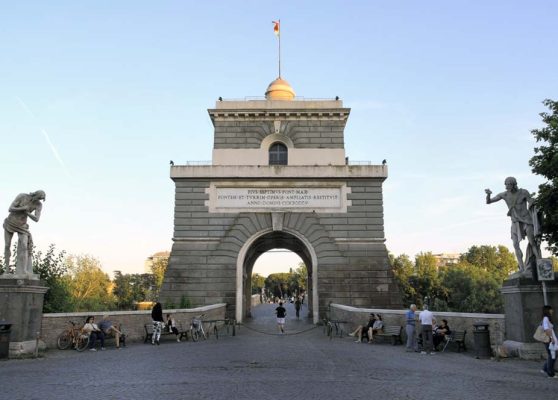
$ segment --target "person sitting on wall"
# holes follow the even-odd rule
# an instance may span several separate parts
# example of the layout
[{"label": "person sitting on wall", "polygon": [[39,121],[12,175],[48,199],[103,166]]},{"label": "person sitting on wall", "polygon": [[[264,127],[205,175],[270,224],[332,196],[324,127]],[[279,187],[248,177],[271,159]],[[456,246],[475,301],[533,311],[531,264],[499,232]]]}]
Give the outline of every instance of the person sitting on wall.
[{"label": "person sitting on wall", "polygon": [[375,314],[371,313],[369,317],[369,320],[365,326],[361,325],[358,326],[354,331],[349,334],[350,336],[357,337],[356,343],[358,343],[362,342],[362,338],[364,337],[369,338],[368,333],[369,331],[373,329],[374,324],[376,321]]},{"label": "person sitting on wall", "polygon": [[442,319],[442,323],[434,329],[433,334],[433,341],[434,349],[436,349],[438,345],[444,341],[446,336],[450,335],[451,331],[448,325],[448,323],[446,319]]}]

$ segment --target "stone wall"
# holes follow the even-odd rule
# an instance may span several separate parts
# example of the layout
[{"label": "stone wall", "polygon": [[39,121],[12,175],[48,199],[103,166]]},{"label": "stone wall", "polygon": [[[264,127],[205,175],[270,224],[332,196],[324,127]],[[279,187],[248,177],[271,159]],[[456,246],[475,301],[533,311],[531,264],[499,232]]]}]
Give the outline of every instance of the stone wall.
[{"label": "stone wall", "polygon": [[[116,324],[122,324],[123,331],[127,336],[127,340],[132,341],[143,341],[145,335],[144,324],[151,323],[151,311],[113,311],[109,312],[91,312],[69,313],[57,313],[43,314],[41,332],[41,340],[46,343],[47,348],[54,349],[56,346],[57,338],[69,325],[68,320],[83,325],[87,316],[93,315],[98,323],[103,317],[103,315],[109,315],[109,319]],[[185,330],[189,327],[192,317],[205,313],[204,319],[224,319],[226,304],[217,304],[208,306],[189,309],[182,309],[164,310],[164,317],[166,320],[166,314],[171,314],[179,325],[180,323]]]},{"label": "stone wall", "polygon": [[[461,331],[466,330],[466,345],[469,350],[474,350],[473,324],[477,322],[487,322],[489,326],[491,344],[493,348],[502,344],[505,339],[505,314],[499,314],[464,313],[446,312],[439,312],[433,311],[435,318],[439,321],[446,319],[450,328],[453,330]],[[407,310],[379,309],[373,308],[358,308],[337,304],[331,304],[329,310],[329,317],[333,319],[348,321],[347,330],[354,330],[358,326],[367,322],[370,313],[378,313],[382,316],[383,320],[386,325],[399,325],[405,328],[405,313]],[[404,343],[405,341],[405,332],[403,329]]]},{"label": "stone wall", "polygon": [[[321,120],[291,120],[282,122],[279,134],[290,138],[296,148],[344,148],[344,128],[347,120],[321,118]],[[231,148],[239,149],[254,148],[260,148],[262,141],[269,135],[275,133],[273,121],[250,120],[237,118],[233,119],[227,117],[224,121],[220,118],[214,121],[215,130],[214,139],[214,149]]]}]

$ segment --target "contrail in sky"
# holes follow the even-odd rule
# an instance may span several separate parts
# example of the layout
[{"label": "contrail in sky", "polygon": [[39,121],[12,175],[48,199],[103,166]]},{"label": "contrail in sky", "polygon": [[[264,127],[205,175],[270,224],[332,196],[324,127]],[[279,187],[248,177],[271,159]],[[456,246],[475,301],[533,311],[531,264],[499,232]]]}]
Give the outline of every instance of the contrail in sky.
[{"label": "contrail in sky", "polygon": [[[62,167],[66,174],[71,177],[69,172],[67,168],[58,151],[52,142],[46,130],[41,127],[41,131],[51,151],[56,159]],[[30,109],[23,101],[20,97],[16,96],[16,98],[24,110],[36,121],[38,121],[34,114]]]}]

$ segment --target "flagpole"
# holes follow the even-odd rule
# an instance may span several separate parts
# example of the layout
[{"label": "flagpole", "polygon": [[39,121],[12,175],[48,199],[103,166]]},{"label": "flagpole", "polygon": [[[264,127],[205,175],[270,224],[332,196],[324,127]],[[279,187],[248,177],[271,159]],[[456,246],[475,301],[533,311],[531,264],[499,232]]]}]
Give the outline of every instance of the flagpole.
[{"label": "flagpole", "polygon": [[278,20],[279,24],[279,33],[278,37],[279,41],[278,43],[279,51],[279,56],[278,60],[279,60],[278,64],[279,68],[279,79],[281,76],[281,30],[280,19]]}]

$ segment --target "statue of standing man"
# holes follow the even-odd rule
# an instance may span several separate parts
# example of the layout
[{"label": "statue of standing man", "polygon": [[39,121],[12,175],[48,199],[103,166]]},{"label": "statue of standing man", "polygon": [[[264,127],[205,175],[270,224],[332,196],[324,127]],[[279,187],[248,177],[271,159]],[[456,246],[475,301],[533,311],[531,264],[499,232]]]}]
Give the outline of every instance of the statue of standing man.
[{"label": "statue of standing man", "polygon": [[[518,188],[517,182],[514,177],[509,177],[505,179],[506,191],[498,194],[492,198],[490,189],[485,189],[486,197],[486,203],[490,204],[503,199],[506,203],[509,210],[507,215],[511,217],[511,237],[519,267],[520,273],[524,273],[528,271],[530,266],[529,261],[533,255],[536,259],[541,259],[540,242],[537,236],[540,236],[540,225],[531,195],[527,190]],[[523,259],[523,254],[520,247],[520,243],[526,236],[528,240],[525,263]],[[527,262],[528,267],[524,266]]]},{"label": "statue of standing man", "polygon": [[14,233],[18,233],[18,243],[16,261],[16,276],[33,276],[32,257],[33,241],[27,222],[29,218],[36,222],[40,219],[42,207],[42,201],[46,201],[46,195],[44,191],[40,190],[27,194],[23,193],[18,195],[9,207],[9,214],[3,223],[5,242],[4,260],[5,262],[5,271],[8,271],[11,254],[10,247]]}]

